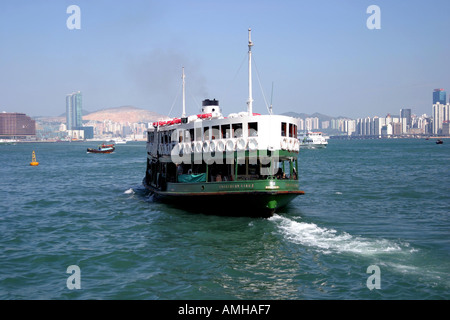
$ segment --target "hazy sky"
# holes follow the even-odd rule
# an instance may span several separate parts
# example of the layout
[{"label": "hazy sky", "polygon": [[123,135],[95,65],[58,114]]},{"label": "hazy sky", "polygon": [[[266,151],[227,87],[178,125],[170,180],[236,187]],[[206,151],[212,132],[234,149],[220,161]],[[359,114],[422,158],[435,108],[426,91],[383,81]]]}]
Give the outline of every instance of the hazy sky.
[{"label": "hazy sky", "polygon": [[[254,67],[253,80],[254,112],[268,113],[262,91],[268,103],[273,99],[274,113],[281,113],[289,111],[311,113],[318,112],[334,116],[344,115],[352,118],[399,113],[399,108],[411,108],[415,114],[431,113],[433,88],[445,88],[450,96],[450,0],[308,0],[196,0],[159,1],[139,0],[116,1],[93,0],[0,0],[0,111],[23,112],[29,115],[59,115],[65,112],[65,94],[80,90],[83,95],[83,109],[93,111],[105,108],[131,105],[171,116],[181,115],[181,69],[185,66],[187,114],[198,113],[203,98],[219,99],[224,115],[245,110],[248,96],[247,73],[248,27],[252,28]],[[365,24],[370,16],[366,11],[371,4],[379,6],[381,13],[381,29],[370,30]],[[72,14],[66,12],[70,5],[79,5],[81,28],[70,30],[65,23]]]}]

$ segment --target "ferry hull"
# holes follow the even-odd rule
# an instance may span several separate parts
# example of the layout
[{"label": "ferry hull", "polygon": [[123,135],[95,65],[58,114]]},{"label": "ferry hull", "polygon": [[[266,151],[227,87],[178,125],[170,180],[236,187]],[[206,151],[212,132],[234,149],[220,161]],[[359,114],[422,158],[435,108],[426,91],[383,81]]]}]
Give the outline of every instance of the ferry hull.
[{"label": "ferry hull", "polygon": [[[178,185],[169,183],[166,191],[162,191],[146,184],[144,180],[144,185],[148,190],[152,192],[157,200],[167,204],[187,210],[200,213],[234,216],[269,217],[275,212],[290,203],[296,197],[304,194],[304,191],[298,190],[267,190],[259,188],[255,188],[255,184],[259,185],[260,181],[249,181],[233,183],[210,183],[206,186],[203,184],[193,184],[185,185],[181,188],[175,191],[174,187],[178,187]],[[238,189],[242,187],[249,189],[241,191],[229,191],[231,189]],[[249,190],[253,184],[254,190]],[[221,191],[224,189],[228,191]]]}]

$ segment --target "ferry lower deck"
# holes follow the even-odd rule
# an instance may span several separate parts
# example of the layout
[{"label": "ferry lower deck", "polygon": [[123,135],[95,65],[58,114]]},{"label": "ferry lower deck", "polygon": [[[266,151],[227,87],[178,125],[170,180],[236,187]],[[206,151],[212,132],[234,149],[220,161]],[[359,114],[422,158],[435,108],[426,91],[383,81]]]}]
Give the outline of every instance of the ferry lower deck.
[{"label": "ferry lower deck", "polygon": [[187,209],[204,213],[246,216],[269,216],[286,205],[296,197],[305,193],[299,189],[297,153],[284,152],[268,157],[260,157],[252,158],[247,151],[243,158],[238,158],[238,152],[234,152],[234,157],[223,159],[223,163],[213,163],[209,165],[203,161],[197,164],[193,162],[176,164],[167,157],[155,158],[148,158],[146,178],[144,180],[145,187],[153,193],[158,200]]}]

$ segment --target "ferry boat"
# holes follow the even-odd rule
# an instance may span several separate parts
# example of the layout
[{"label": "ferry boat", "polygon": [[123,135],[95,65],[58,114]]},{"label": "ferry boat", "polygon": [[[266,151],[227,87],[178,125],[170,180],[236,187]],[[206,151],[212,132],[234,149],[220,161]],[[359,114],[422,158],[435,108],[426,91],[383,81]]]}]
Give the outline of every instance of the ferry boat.
[{"label": "ferry boat", "polygon": [[182,72],[183,88],[183,111],[181,117],[167,120],[154,122],[147,132],[147,160],[146,173],[142,184],[159,200],[189,210],[201,211],[205,213],[250,216],[270,216],[277,210],[284,207],[296,197],[305,193],[299,189],[298,165],[299,142],[297,136],[298,120],[292,117],[272,114],[262,115],[253,112],[251,60],[251,31],[249,28],[249,98],[247,102],[247,111],[224,116],[218,100],[205,99],[202,103],[202,113],[186,117],[185,108],[185,84],[184,67]]},{"label": "ferry boat", "polygon": [[300,148],[325,148],[328,144],[328,142],[321,132],[313,132],[309,131],[300,135],[299,136]]}]

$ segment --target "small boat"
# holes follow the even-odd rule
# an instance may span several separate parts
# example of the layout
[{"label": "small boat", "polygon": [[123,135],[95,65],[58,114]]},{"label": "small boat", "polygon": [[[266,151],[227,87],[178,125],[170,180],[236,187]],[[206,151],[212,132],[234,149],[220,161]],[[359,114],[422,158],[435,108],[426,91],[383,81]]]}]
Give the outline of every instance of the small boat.
[{"label": "small boat", "polygon": [[438,139],[436,142],[436,144],[443,144],[443,140]]},{"label": "small boat", "polygon": [[114,144],[107,145],[103,144],[101,145],[100,145],[96,148],[89,148],[87,149],[87,153],[107,153],[107,154],[111,153],[115,151],[115,147]]}]

